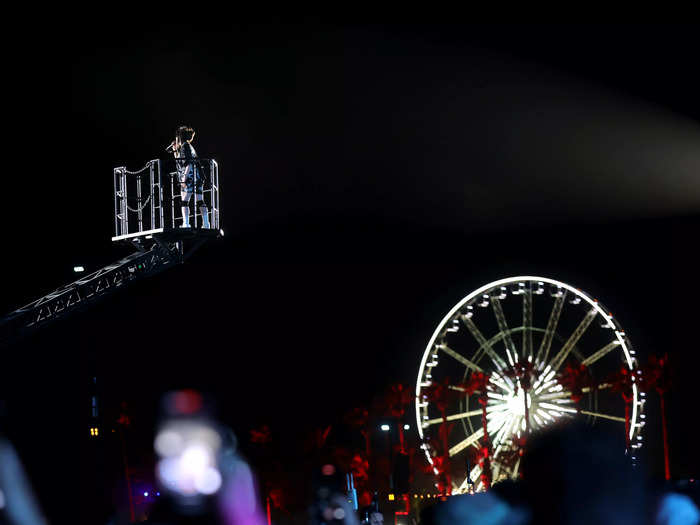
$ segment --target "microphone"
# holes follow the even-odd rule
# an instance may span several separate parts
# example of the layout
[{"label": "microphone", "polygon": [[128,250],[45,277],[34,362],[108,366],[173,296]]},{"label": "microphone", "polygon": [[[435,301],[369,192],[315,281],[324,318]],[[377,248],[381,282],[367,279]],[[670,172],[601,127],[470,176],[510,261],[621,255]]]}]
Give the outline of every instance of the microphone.
[{"label": "microphone", "polygon": [[174,149],[175,143],[174,141],[169,145],[165,148],[166,153],[167,152],[172,152]]}]

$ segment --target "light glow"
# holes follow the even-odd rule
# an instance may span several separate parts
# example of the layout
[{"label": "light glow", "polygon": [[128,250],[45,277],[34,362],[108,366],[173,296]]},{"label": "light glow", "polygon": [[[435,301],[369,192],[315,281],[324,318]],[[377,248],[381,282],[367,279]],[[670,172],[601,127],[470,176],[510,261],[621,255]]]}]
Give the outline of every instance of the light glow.
[{"label": "light glow", "polygon": [[222,483],[221,475],[217,466],[217,456],[221,443],[221,439],[217,431],[205,423],[193,421],[174,421],[169,423],[158,432],[154,441],[154,448],[160,458],[155,471],[160,481],[166,488],[183,496],[193,496],[197,494],[210,495],[218,491]]},{"label": "light glow", "polygon": [[222,478],[220,472],[215,468],[210,466],[205,469],[202,474],[196,477],[194,481],[195,487],[200,494],[210,495],[216,493],[222,485]]},{"label": "light glow", "polygon": [[[523,391],[519,384],[515,386],[510,379],[495,372],[503,369],[504,360],[494,352],[490,342],[486,343],[472,319],[472,305],[497,308],[491,298],[504,299],[503,288],[511,285],[513,294],[525,287],[524,282],[534,281],[533,294],[543,294],[546,284],[551,284],[557,293],[549,294],[563,302],[564,292],[568,293],[568,303],[589,305],[591,319],[600,314],[603,328],[614,328],[615,341],[589,357],[589,364],[611,351],[619,347],[629,370],[633,369],[632,353],[623,330],[597,300],[592,298],[580,290],[559,281],[542,277],[520,276],[492,282],[473,291],[454,306],[437,327],[426,347],[419,368],[416,386],[416,398],[421,399],[422,389],[426,384],[426,369],[435,366],[429,359],[437,352],[435,343],[454,322],[458,318],[462,319],[480,344],[479,350],[471,359],[470,364],[478,364],[492,372],[489,384],[498,389],[499,393],[487,392],[489,403],[486,409],[489,435],[496,434],[492,446],[525,428]],[[534,363],[535,371],[545,369],[539,373],[527,398],[530,415],[538,427],[544,426],[556,418],[577,413],[576,409],[564,405],[572,403],[570,393],[566,392],[555,376],[557,368],[562,364],[567,353],[560,355],[560,362],[552,370],[552,356],[546,359],[523,354],[523,358]],[[634,422],[641,417],[638,400],[645,395],[637,390],[637,385],[633,383],[633,398],[630,431],[630,439],[637,433],[634,429],[640,427]],[[425,439],[424,428],[420,423],[428,418],[429,403],[415,403],[417,426],[420,439]],[[450,456],[471,445],[478,446],[477,442],[483,435],[483,429],[479,429],[465,440],[450,448]],[[512,366],[518,359],[518,349],[506,347],[507,360]],[[480,361],[481,356],[488,356],[491,362]],[[594,417],[607,417],[602,414],[590,413]],[[466,480],[459,488],[459,492],[465,489]],[[597,385],[601,389],[610,385]],[[508,388],[506,383],[512,385],[513,389]],[[584,394],[590,390],[585,387]],[[519,464],[514,470],[518,471]]]}]

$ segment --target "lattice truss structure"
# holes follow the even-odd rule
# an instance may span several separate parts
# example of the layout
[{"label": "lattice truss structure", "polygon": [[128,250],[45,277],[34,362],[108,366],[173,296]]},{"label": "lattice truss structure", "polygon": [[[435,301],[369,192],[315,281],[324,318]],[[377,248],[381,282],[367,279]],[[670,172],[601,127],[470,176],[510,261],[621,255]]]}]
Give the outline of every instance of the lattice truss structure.
[{"label": "lattice truss structure", "polygon": [[[220,188],[218,162],[213,159],[197,158],[197,187],[201,189],[202,202],[203,206],[198,206],[196,197],[188,203],[182,203],[183,179],[172,159],[167,160],[155,159],[149,161],[140,170],[132,171],[123,166],[114,168],[114,232],[113,241],[125,240],[159,234],[183,226],[182,209],[184,205],[193,209],[190,229],[199,229],[208,223],[208,229],[220,230]],[[163,166],[172,168],[164,171]]]},{"label": "lattice truss structure", "polygon": [[171,243],[155,242],[150,248],[140,250],[37,299],[11,313],[0,323],[3,339],[10,340],[25,331],[39,326],[87,306],[98,299],[111,293],[133,281],[149,277],[183,261],[182,242]]},{"label": "lattice truss structure", "polygon": [[[527,434],[568,419],[580,419],[596,425],[612,425],[618,428],[633,460],[642,444],[645,395],[638,387],[641,373],[630,341],[620,324],[599,301],[573,286],[549,278],[524,276],[505,279],[488,284],[467,295],[440,322],[426,347],[419,368],[416,386],[416,424],[427,460],[437,477],[441,474],[454,492],[488,489],[489,482],[518,477],[521,447]],[[618,377],[628,378],[624,391],[616,387]]]}]

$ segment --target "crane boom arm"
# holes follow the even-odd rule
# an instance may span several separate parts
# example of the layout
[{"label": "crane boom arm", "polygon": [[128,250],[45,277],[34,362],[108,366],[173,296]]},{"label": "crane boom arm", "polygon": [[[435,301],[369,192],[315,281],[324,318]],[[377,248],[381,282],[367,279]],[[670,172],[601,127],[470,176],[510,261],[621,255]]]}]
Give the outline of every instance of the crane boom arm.
[{"label": "crane boom arm", "polygon": [[167,243],[158,241],[152,244],[147,250],[141,249],[69,284],[63,286],[43,296],[12,312],[0,321],[0,343],[8,344],[22,335],[45,324],[66,316],[85,307],[103,297],[135,281],[155,275],[170,267],[180,263],[184,260],[181,241]]}]

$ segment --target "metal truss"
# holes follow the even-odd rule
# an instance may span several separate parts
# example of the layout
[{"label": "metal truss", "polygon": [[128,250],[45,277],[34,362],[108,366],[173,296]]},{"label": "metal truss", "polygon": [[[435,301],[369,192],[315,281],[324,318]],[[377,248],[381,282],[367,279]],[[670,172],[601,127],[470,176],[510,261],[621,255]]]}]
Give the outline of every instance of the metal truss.
[{"label": "metal truss", "polygon": [[[182,202],[180,174],[177,170],[162,175],[164,165],[175,167],[172,160],[153,159],[147,162],[144,167],[136,171],[130,171],[124,166],[114,168],[114,235],[111,240],[118,242],[140,237],[149,237],[183,226],[182,208],[189,205]],[[192,217],[191,228],[198,229],[208,223],[207,229],[220,230],[220,187],[218,162],[213,159],[197,158],[196,162],[200,173],[202,202],[206,205],[206,220],[196,203],[196,197]]]},{"label": "metal truss", "polygon": [[[9,344],[36,328],[87,307],[101,298],[138,280],[150,277],[183,262],[208,240],[222,237],[225,233],[220,228],[220,209],[218,163],[213,159],[200,159],[196,160],[201,171],[203,201],[206,205],[207,217],[195,206],[190,227],[182,227],[182,218],[176,215],[183,207],[179,179],[176,185],[177,172],[170,173],[170,185],[163,184],[161,173],[161,160],[151,160],[140,170],[133,172],[121,167],[114,169],[114,191],[115,234],[113,241],[132,245],[138,251],[35,300],[0,319],[0,347]],[[205,218],[210,220],[207,228],[201,228]]]},{"label": "metal truss", "polygon": [[[0,343],[8,344],[28,332],[50,322],[64,317],[89,305],[119,289],[123,288],[132,282],[152,276],[184,261],[183,241],[165,242],[155,238],[153,243],[148,246],[136,244],[138,251],[58,289],[14,311],[0,321]],[[194,245],[189,251],[188,256],[201,244],[202,240]]]}]

